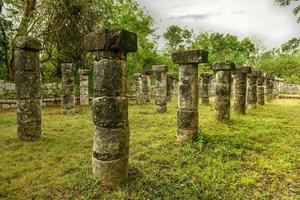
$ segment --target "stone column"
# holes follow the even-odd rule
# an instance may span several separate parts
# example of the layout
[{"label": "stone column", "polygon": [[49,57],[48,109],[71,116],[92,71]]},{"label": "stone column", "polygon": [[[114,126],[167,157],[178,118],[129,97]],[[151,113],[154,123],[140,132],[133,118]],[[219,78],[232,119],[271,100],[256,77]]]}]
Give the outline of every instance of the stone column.
[{"label": "stone column", "polygon": [[142,89],[143,81],[141,73],[135,73],[135,91],[137,100],[137,104],[141,104],[140,105],[144,104],[144,99]]},{"label": "stone column", "polygon": [[247,74],[251,73],[251,67],[244,66],[246,67],[239,68],[234,71],[235,86],[234,91],[234,112],[238,114],[245,115],[246,113],[246,101],[247,83]]},{"label": "stone column", "polygon": [[89,105],[89,80],[88,82],[89,74],[89,70],[87,69],[82,69],[79,71],[80,77],[80,105],[87,106],[85,105]]},{"label": "stone column", "polygon": [[198,103],[199,99],[198,86],[198,63],[204,63],[208,61],[208,52],[200,50],[195,50],[193,51],[185,51],[174,53],[172,57],[173,62],[180,65],[179,68],[179,84],[178,88],[179,92],[178,101],[178,128],[177,133],[178,139],[180,143],[190,142],[196,139],[198,134]]},{"label": "stone column", "polygon": [[167,111],[167,73],[168,69],[166,65],[154,65],[152,68],[153,72],[154,72],[156,80],[155,89],[156,98],[155,102],[156,106],[156,109],[158,113],[163,113]]},{"label": "stone column", "polygon": [[94,142],[92,159],[93,171],[93,175],[100,179],[102,185],[109,188],[115,188],[127,180],[128,176],[129,145],[130,137],[130,133],[128,117],[128,98],[126,92],[126,66],[127,52],[137,52],[137,38],[136,34],[122,29],[100,29],[91,33],[86,36],[84,42],[86,50],[94,53],[95,57],[93,74],[94,78],[94,95],[92,103],[92,108],[94,127]]},{"label": "stone column", "polygon": [[257,77],[259,76],[259,72],[257,71],[253,71],[252,73],[248,74],[248,84],[247,95],[247,108],[252,109],[257,107]]},{"label": "stone column", "polygon": [[149,104],[151,99],[151,82],[150,75],[152,75],[152,70],[146,69],[142,71],[142,94],[144,99],[144,103]]},{"label": "stone column", "polygon": [[17,98],[17,131],[18,137],[22,140],[27,141],[31,141],[40,138],[41,134],[41,78],[39,64],[39,53],[42,49],[42,45],[37,39],[29,37],[17,37],[13,42],[14,50],[14,61],[13,65],[16,71],[15,72],[16,100]]},{"label": "stone column", "polygon": [[264,105],[265,103],[265,88],[264,86],[265,78],[262,72],[260,72],[258,77],[257,78],[257,103],[260,105]]},{"label": "stone column", "polygon": [[201,86],[199,87],[201,91],[200,90],[201,99],[202,101],[200,102],[204,105],[208,105],[209,104],[209,100],[210,94],[209,96],[210,84],[210,80],[212,76],[211,74],[203,73],[201,74],[200,75],[200,80],[201,80],[200,84]]},{"label": "stone column", "polygon": [[62,65],[61,63],[62,79],[62,88],[61,105],[63,110],[61,111],[65,114],[71,114],[75,112],[75,95],[74,76],[74,65],[71,63],[63,63]]},{"label": "stone column", "polygon": [[231,87],[232,81],[231,72],[235,70],[235,64],[232,62],[227,61],[223,62],[224,61],[220,61],[213,64],[213,68],[216,74],[216,84],[215,113],[216,119],[219,123],[220,122],[226,121],[230,119],[230,103]]},{"label": "stone column", "polygon": [[167,77],[167,101],[171,102],[172,100],[173,93],[174,87],[173,80],[174,82],[174,76],[172,74],[168,74]]},{"label": "stone column", "polygon": [[266,75],[265,89],[266,99],[267,102],[271,102],[273,98],[273,77],[270,75]]}]

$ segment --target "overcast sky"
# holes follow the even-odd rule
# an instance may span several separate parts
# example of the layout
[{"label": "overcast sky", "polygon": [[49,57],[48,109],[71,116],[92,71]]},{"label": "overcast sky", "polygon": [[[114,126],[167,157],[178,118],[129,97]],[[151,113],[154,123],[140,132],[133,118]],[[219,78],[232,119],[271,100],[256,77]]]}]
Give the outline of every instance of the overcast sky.
[{"label": "overcast sky", "polygon": [[297,24],[297,18],[292,13],[292,8],[284,8],[274,4],[274,0],[135,0],[153,16],[156,22],[157,33],[162,34],[168,26],[174,24],[179,25],[183,27],[186,26],[197,31],[215,31],[223,33],[230,33],[239,36],[240,38],[247,37],[254,37],[264,42],[264,43],[268,48],[275,47],[279,47],[280,45],[293,37],[300,37],[300,24]]}]

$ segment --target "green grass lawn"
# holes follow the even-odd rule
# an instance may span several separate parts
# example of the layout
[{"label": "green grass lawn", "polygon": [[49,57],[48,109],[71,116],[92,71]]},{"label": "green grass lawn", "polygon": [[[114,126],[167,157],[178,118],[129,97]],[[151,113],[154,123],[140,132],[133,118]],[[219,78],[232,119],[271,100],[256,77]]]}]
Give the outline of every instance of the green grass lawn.
[{"label": "green grass lawn", "polygon": [[16,128],[16,117],[14,111],[0,111],[0,199],[107,199],[111,200],[116,199],[300,199],[300,100],[277,100],[263,107],[259,107],[255,110],[250,110],[246,116],[239,116],[232,113],[232,120],[226,124],[217,124],[214,120],[214,106],[199,106],[199,141],[183,147],[176,144],[177,102],[174,98],[172,105],[168,104],[168,112],[164,114],[155,114],[155,105],[141,106],[133,104],[129,106],[131,134],[129,183],[116,191],[106,191],[102,190],[99,183],[92,175],[91,161],[93,137],[93,127],[90,108],[78,108],[76,114],[68,116],[60,114],[60,108],[47,108],[43,111],[42,138],[35,142],[22,142],[17,139]]}]

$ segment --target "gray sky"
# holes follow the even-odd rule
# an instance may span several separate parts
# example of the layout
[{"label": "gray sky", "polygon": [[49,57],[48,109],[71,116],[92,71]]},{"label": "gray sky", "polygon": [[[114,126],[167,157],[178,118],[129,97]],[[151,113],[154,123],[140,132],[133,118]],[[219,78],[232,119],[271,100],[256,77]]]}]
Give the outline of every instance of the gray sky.
[{"label": "gray sky", "polygon": [[239,36],[240,38],[247,37],[254,37],[262,41],[268,48],[275,47],[279,47],[280,45],[293,37],[300,37],[300,24],[296,23],[297,18],[292,13],[292,8],[284,8],[274,4],[274,0],[183,0],[135,0],[153,16],[156,22],[157,33],[162,34],[168,26],[174,24],[193,29],[196,31],[215,31],[223,33],[230,33]]}]

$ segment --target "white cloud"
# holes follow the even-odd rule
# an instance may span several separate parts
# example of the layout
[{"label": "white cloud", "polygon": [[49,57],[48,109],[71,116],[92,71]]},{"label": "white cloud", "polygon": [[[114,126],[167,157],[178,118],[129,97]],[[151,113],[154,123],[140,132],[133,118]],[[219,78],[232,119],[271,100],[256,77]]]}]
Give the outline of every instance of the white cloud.
[{"label": "white cloud", "polygon": [[296,21],[297,18],[292,14],[292,9],[280,7],[274,4],[274,0],[219,0],[186,0],[183,2],[179,0],[135,0],[145,7],[155,18],[157,22],[158,33],[162,33],[169,25],[176,24],[184,27],[185,26],[195,30],[206,31],[214,31],[234,34],[240,37],[250,37],[254,36],[264,41],[268,47],[277,47],[288,40],[293,37],[299,37],[300,33],[300,26]]}]

